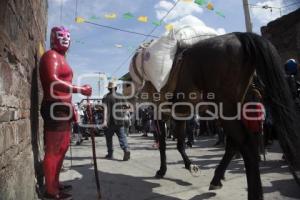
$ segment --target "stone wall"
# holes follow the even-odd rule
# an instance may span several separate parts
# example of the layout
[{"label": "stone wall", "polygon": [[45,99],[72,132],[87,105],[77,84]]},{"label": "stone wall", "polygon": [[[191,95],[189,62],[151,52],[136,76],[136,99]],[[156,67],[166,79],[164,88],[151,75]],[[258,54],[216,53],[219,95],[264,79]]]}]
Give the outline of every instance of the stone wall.
[{"label": "stone wall", "polygon": [[39,104],[41,96],[39,79],[37,69],[40,57],[43,52],[45,45],[45,39],[47,23],[47,0],[1,0],[0,3],[0,200],[28,200],[37,199],[36,186],[42,183],[42,176],[40,166],[42,143],[42,121],[39,114]]},{"label": "stone wall", "polygon": [[271,41],[277,49],[278,50],[283,62],[284,62],[288,59],[292,58],[296,58],[300,63],[300,7],[299,9],[274,21],[270,22],[267,26],[261,28],[262,35]]}]

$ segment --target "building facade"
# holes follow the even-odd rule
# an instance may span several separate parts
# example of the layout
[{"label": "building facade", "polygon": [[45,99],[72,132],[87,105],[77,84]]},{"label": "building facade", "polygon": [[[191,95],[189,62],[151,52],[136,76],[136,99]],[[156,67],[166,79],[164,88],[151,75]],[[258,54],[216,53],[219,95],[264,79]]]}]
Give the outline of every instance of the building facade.
[{"label": "building facade", "polygon": [[263,36],[264,37],[270,40],[277,49],[282,59],[283,64],[286,60],[293,58],[297,59],[299,63],[300,61],[300,8],[297,10],[269,23],[265,26],[261,28],[261,32]]},{"label": "building facade", "polygon": [[30,200],[37,199],[36,189],[39,184],[38,183],[42,184],[43,175],[41,169],[41,159],[43,155],[42,124],[42,120],[39,114],[39,105],[42,93],[40,89],[38,70],[39,60],[44,51],[47,22],[47,0],[1,0],[0,3],[0,200]]}]

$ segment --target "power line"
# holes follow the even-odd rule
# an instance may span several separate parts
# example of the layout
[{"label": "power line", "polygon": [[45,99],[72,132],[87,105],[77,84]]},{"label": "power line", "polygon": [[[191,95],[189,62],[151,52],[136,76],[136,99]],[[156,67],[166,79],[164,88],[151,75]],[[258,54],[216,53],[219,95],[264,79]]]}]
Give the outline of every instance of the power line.
[{"label": "power line", "polygon": [[296,2],[298,3],[294,3],[283,7],[282,9],[285,14],[287,14],[295,10],[299,9],[300,5],[300,2]]},{"label": "power line", "polygon": [[[136,50],[135,50],[133,51],[132,51],[130,55],[122,62],[121,63],[112,74],[112,75],[119,71],[128,60],[134,55]],[[162,18],[160,21],[161,22],[165,21],[164,20],[177,5],[178,4],[180,0],[177,0],[175,3],[170,9]],[[145,42],[149,37],[158,27],[159,26],[155,26],[150,32],[144,39],[141,43]]]},{"label": "power line", "polygon": [[267,9],[271,9],[271,13],[272,11],[272,9],[278,9],[280,13],[280,16],[282,16],[282,12],[284,9],[286,13],[286,10],[290,10],[291,8],[291,6],[296,6],[294,5],[300,4],[300,2],[295,2],[293,3],[292,3],[288,5],[282,6],[280,7],[270,6],[266,4],[267,5],[247,4],[252,8],[256,8]]},{"label": "power line", "polygon": [[[173,6],[171,8],[160,21],[160,23],[164,21],[165,19],[174,8],[176,7],[180,0],[177,0]],[[156,26],[150,31],[149,35],[153,33],[158,27],[159,26]],[[142,41],[144,42],[147,38],[147,37]]]},{"label": "power line", "polygon": [[282,7],[278,7],[270,6],[266,4],[267,5],[262,5],[248,4],[251,8],[257,8],[266,9],[270,9],[271,13],[273,12],[273,9],[278,9],[280,14],[280,18],[282,15]]},{"label": "power line", "polygon": [[133,34],[144,36],[148,37],[159,38],[158,36],[147,34],[137,32],[123,29],[118,28],[110,26],[100,24],[88,21],[85,21],[85,23],[90,24],[104,28],[106,28],[119,31]]},{"label": "power line", "polygon": [[266,5],[268,4],[264,5],[250,4],[248,4],[249,6],[257,8],[274,8],[283,9],[287,7],[293,6],[297,4],[300,4],[300,2],[296,2],[285,6],[280,7],[270,6]]},{"label": "power line", "polygon": [[281,7],[284,8],[285,8],[296,5],[296,4],[300,4],[300,2],[297,2],[290,4],[286,6]]},{"label": "power line", "polygon": [[133,51],[132,51],[130,55],[117,67],[119,68],[115,68],[117,69],[113,71],[112,75],[113,75],[120,70],[127,61],[131,58],[132,58],[133,54],[134,55],[136,50],[135,50]]},{"label": "power line", "polygon": [[[134,34],[138,35],[145,36],[145,37],[142,42],[142,43],[148,39],[150,37],[155,38],[159,38],[159,36],[153,35],[152,35],[158,27],[159,26],[156,26],[147,34],[137,32],[123,29],[115,27],[105,25],[92,22],[88,21],[84,21],[85,23],[90,24],[104,28],[106,28],[123,32]],[[121,69],[124,64],[133,56],[136,50],[133,50],[130,55],[122,62],[121,63],[112,74],[112,75],[114,74]],[[176,7],[180,0],[177,0],[175,3],[162,18],[160,21],[161,22],[165,21],[164,20],[175,7]],[[75,12],[75,17],[79,16],[78,15],[78,0],[75,0],[76,7]]]}]

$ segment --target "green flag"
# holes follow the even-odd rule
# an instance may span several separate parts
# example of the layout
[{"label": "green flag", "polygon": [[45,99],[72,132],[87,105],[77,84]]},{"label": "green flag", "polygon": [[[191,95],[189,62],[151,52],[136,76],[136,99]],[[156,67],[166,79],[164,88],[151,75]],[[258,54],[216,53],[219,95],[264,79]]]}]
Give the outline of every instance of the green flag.
[{"label": "green flag", "polygon": [[195,0],[194,2],[199,5],[202,6],[207,4],[207,0]]},{"label": "green flag", "polygon": [[225,16],[222,12],[218,11],[216,11],[216,14],[224,18],[225,18]]},{"label": "green flag", "polygon": [[100,18],[94,15],[92,16],[88,19],[93,20],[98,20]]},{"label": "green flag", "polygon": [[131,13],[129,12],[125,13],[124,12],[123,17],[126,19],[131,19],[135,16]]},{"label": "green flag", "polygon": [[152,24],[156,26],[160,26],[162,23],[162,21],[153,21]]}]

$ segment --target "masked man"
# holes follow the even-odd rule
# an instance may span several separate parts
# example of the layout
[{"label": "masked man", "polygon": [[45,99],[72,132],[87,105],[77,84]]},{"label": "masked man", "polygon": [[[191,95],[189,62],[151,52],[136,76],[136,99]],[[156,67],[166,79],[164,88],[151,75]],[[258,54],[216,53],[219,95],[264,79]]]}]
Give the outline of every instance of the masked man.
[{"label": "masked man", "polygon": [[69,49],[70,43],[70,33],[65,27],[54,27],[51,31],[50,41],[51,45],[51,50],[48,51],[42,56],[40,64],[40,77],[43,89],[44,95],[41,107],[41,114],[44,120],[44,133],[45,155],[43,165],[45,177],[46,191],[44,198],[45,199],[65,200],[72,199],[71,195],[64,192],[72,189],[71,186],[63,185],[59,183],[59,173],[61,169],[65,154],[69,146],[71,129],[71,123],[73,119],[72,97],[72,93],[80,93],[86,96],[90,96],[92,92],[92,89],[89,85],[79,86],[72,85],[73,73],[65,58],[67,50]]}]

